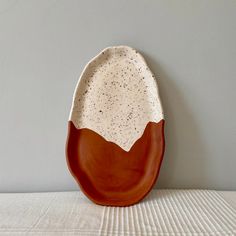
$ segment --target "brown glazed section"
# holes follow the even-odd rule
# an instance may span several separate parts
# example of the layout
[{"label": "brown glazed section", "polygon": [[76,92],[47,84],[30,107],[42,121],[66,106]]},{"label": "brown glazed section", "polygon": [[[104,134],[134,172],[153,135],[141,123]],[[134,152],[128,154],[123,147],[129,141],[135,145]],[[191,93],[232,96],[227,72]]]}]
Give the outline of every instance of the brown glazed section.
[{"label": "brown glazed section", "polygon": [[164,119],[157,123],[153,122],[148,123],[141,138],[136,141],[128,153],[114,143],[107,141],[101,136],[88,128],[78,129],[74,126],[73,121],[69,121],[68,128],[68,135],[66,151],[68,167],[83,191],[89,199],[98,204],[112,206],[126,206],[134,204],[140,201],[146,196],[153,186],[158,176],[164,153]]}]

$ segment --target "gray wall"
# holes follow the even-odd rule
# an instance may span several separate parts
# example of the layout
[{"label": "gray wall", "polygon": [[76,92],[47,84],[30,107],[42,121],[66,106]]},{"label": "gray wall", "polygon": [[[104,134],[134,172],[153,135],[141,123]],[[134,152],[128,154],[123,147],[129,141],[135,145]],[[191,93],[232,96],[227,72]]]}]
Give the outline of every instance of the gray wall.
[{"label": "gray wall", "polygon": [[92,1],[55,0],[33,1],[0,0],[0,7],[0,191],[41,191],[76,190],[77,186],[67,170],[64,152],[67,130],[67,121],[74,88],[81,72],[86,63],[101,50],[107,46],[124,44],[134,47],[143,53],[152,70],[158,77],[160,90],[166,117],[166,152],[157,187],[164,188],[205,188],[227,190],[236,190],[236,161],[235,157],[236,139],[236,113],[235,109],[236,69],[236,0],[205,0],[191,1],[187,0],[173,1],[169,0],[155,1],[120,0]]}]

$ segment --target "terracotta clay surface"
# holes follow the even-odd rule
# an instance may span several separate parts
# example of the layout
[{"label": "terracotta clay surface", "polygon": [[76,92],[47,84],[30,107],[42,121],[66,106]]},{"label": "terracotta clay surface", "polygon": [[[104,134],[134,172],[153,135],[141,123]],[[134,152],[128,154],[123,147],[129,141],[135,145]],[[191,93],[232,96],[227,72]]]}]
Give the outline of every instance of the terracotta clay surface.
[{"label": "terracotta clay surface", "polygon": [[103,137],[91,130],[87,129],[76,129],[72,122],[69,122],[69,130],[67,148],[68,162],[71,172],[87,196],[96,203],[104,205],[123,206],[131,205],[141,200],[151,189],[157,178],[163,156],[164,148],[164,119],[157,123],[152,122],[148,123],[141,138],[136,141],[128,153],[117,145],[111,142],[106,141]]},{"label": "terracotta clay surface", "polygon": [[156,81],[153,74],[148,67],[142,56],[135,50],[126,46],[119,46],[105,49],[88,63],[83,72],[76,87],[69,119],[67,145],[66,150],[68,166],[72,174],[85,194],[93,201],[97,204],[115,206],[127,206],[139,202],[151,190],[157,178],[163,157],[164,149],[164,118]]}]

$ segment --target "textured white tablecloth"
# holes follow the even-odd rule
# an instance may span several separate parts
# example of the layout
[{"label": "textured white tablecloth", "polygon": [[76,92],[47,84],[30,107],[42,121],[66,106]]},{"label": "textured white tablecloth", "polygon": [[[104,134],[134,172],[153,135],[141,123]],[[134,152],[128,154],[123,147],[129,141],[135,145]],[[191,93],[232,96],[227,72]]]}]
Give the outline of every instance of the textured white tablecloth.
[{"label": "textured white tablecloth", "polygon": [[82,235],[96,236],[101,235],[109,235],[113,236],[128,235],[138,236],[153,235],[167,236],[168,235],[236,235],[236,192],[222,192],[203,190],[154,190],[140,203],[130,207],[122,207],[120,208],[99,206],[92,203],[80,192],[29,193],[15,194],[0,194],[0,235]]}]

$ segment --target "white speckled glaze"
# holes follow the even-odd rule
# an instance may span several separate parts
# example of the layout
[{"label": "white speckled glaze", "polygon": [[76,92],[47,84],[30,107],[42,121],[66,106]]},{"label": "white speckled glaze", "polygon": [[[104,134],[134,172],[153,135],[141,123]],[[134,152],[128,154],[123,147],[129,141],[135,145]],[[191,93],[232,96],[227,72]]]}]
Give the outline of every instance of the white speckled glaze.
[{"label": "white speckled glaze", "polygon": [[74,93],[73,102],[69,118],[73,123],[77,129],[86,128],[91,129],[103,137],[108,141],[114,142],[126,151],[129,151],[135,141],[141,137],[146,126],[150,122],[158,122],[163,119],[163,112],[158,92],[157,84],[153,74],[148,67],[143,57],[135,50],[127,46],[115,46],[106,48],[87,64],[79,80]]}]

